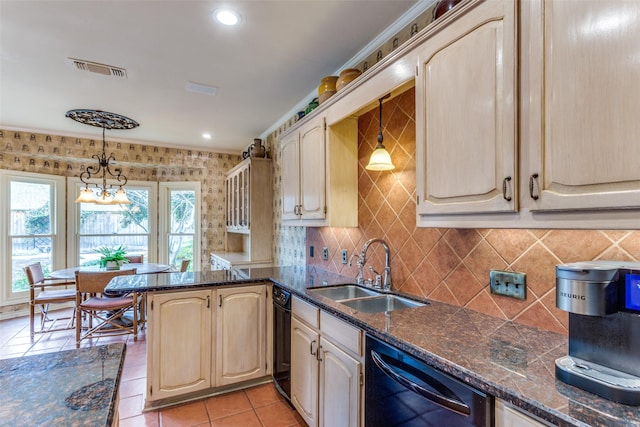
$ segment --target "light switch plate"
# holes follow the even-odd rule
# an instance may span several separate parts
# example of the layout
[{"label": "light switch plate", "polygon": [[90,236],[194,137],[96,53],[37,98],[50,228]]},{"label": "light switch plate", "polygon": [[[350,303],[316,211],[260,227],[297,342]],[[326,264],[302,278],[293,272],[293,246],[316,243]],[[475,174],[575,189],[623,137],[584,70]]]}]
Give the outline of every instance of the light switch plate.
[{"label": "light switch plate", "polygon": [[512,272],[508,271],[490,270],[490,287],[491,293],[510,297],[522,300],[526,300],[526,277],[525,273]]}]

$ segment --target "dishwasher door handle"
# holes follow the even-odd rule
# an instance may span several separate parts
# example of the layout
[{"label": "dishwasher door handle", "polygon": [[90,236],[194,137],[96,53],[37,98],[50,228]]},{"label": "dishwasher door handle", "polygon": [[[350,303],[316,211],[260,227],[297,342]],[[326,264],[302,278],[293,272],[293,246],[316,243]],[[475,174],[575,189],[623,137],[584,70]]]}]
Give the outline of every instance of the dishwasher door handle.
[{"label": "dishwasher door handle", "polygon": [[[380,369],[389,377],[398,383],[425,398],[445,408],[465,416],[470,415],[470,409],[468,405],[458,399],[433,392],[412,381],[395,371],[392,366],[383,360],[382,356],[375,351],[371,349],[371,356],[376,365]],[[421,373],[427,378],[422,378],[426,383],[432,386],[436,389],[443,389],[448,391],[452,396],[456,395],[442,383],[423,372]]]}]

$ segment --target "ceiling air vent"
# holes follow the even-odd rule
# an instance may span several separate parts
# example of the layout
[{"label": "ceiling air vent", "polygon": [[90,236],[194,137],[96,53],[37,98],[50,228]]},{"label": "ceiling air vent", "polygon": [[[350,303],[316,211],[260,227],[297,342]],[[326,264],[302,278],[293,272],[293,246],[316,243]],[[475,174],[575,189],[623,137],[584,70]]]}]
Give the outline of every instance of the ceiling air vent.
[{"label": "ceiling air vent", "polygon": [[126,69],[118,67],[82,60],[73,58],[69,58],[75,68],[82,71],[86,71],[100,74],[110,76],[121,78],[127,78]]}]

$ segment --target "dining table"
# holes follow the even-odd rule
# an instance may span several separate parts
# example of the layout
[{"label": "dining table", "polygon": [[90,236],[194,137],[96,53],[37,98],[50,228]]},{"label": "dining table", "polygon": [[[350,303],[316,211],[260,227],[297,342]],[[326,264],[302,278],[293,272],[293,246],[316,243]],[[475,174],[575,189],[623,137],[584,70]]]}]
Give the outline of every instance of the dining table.
[{"label": "dining table", "polygon": [[[152,263],[125,263],[120,268],[121,270],[136,269],[136,274],[151,274],[167,272],[171,271],[171,266],[166,264]],[[50,273],[49,277],[53,279],[71,280],[75,280],[75,271],[88,272],[108,271],[98,265],[92,265],[90,266],[78,266],[54,271]]]}]

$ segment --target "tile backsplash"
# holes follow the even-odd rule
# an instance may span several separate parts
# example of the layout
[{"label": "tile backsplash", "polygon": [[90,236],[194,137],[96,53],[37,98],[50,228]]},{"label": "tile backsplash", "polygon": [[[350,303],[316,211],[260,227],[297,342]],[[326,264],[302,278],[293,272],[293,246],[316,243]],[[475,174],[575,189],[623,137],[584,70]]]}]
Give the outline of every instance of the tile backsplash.
[{"label": "tile backsplash", "polygon": [[[384,238],[390,244],[393,285],[395,289],[414,295],[465,307],[497,317],[565,334],[568,326],[568,314],[555,307],[555,266],[560,263],[600,259],[640,261],[640,231],[606,230],[417,228],[415,196],[415,97],[412,89],[383,104],[384,144],[390,152],[396,168],[393,172],[371,172],[364,169],[376,141],[379,123],[377,108],[359,117],[359,228],[306,228],[306,263],[354,277],[357,273],[355,258],[352,266],[342,264],[342,249],[348,250],[349,257],[360,251],[364,242],[373,237]],[[523,301],[491,294],[489,288],[489,273],[490,269],[526,272],[527,298]],[[374,244],[369,249],[370,264],[379,272],[384,266],[384,252],[380,245]],[[320,255],[322,247],[329,248],[329,261],[323,261]],[[308,257],[309,246],[315,246],[315,257]],[[369,277],[373,274],[367,270],[364,277]]]}]

